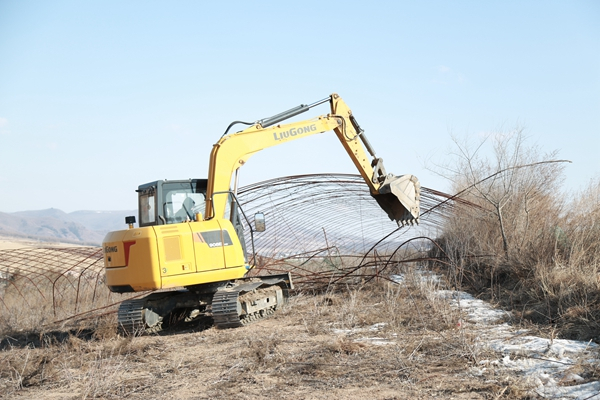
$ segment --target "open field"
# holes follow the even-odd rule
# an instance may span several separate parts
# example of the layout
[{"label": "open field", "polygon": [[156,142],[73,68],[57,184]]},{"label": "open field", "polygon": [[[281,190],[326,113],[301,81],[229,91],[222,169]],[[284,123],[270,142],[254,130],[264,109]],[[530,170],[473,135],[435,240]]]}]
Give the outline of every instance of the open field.
[{"label": "open field", "polygon": [[[245,208],[250,215],[255,209],[269,209],[270,231],[256,239],[256,273],[291,272],[298,286],[289,304],[271,318],[239,329],[219,331],[211,327],[209,321],[187,325],[175,324],[158,335],[130,338],[117,335],[114,311],[124,296],[109,293],[102,281],[101,249],[92,247],[28,247],[0,250],[2,280],[0,312],[0,395],[10,398],[300,398],[384,398],[526,399],[541,398],[592,399],[600,397],[598,341],[600,287],[598,282],[600,187],[595,181],[569,205],[559,200],[549,178],[557,175],[557,171],[543,169],[522,175],[500,176],[511,185],[483,186],[490,178],[457,180],[459,197],[424,189],[419,230],[391,229],[385,215],[375,217],[377,208],[356,177],[342,176],[286,178],[247,189]],[[427,228],[438,231],[438,237],[420,236]],[[478,299],[485,299],[504,311],[491,309]],[[319,198],[303,187],[318,188]],[[427,263],[439,276],[422,269]],[[505,170],[525,171],[520,165]],[[530,165],[553,165],[551,161]]]},{"label": "open field", "polygon": [[218,330],[198,324],[174,327],[158,336],[120,338],[116,333],[114,315],[69,330],[41,331],[34,335],[15,335],[2,341],[0,380],[1,392],[10,398],[154,398],[187,399],[236,398],[362,399],[366,396],[376,399],[431,398],[436,397],[461,399],[530,398],[531,383],[500,368],[489,368],[486,373],[472,372],[481,360],[497,359],[498,355],[476,344],[477,335],[460,323],[460,313],[450,308],[444,300],[426,294],[422,285],[402,285],[380,282],[365,287],[318,294],[303,293],[294,296],[284,309],[270,318],[246,327],[232,330]]},{"label": "open field", "polygon": [[[32,240],[15,238],[6,236],[0,236],[0,250],[18,249],[25,248],[33,248],[41,246],[41,242]],[[57,243],[48,242],[44,242],[43,245],[46,246],[51,246],[53,245],[62,247],[69,246],[77,246],[73,244],[68,244],[56,242]]]},{"label": "open field", "polygon": [[[600,376],[600,369],[587,361],[598,357],[594,346],[587,346],[585,352],[562,355],[546,352],[535,356],[556,360],[557,365],[570,364],[558,372],[528,373],[513,368],[514,363],[525,362],[531,364],[524,352],[507,354],[504,350],[516,337],[534,334],[553,339],[552,330],[542,331],[534,325],[507,328],[503,322],[516,323],[510,314],[502,313],[488,325],[480,325],[464,302],[461,309],[452,305],[453,300],[439,290],[448,286],[443,281],[411,266],[389,270],[392,280],[381,277],[369,283],[341,285],[317,293],[306,289],[298,291],[284,308],[271,317],[245,327],[231,330],[216,330],[206,321],[175,325],[157,335],[138,337],[122,337],[117,334],[115,312],[96,312],[53,324],[51,307],[37,315],[37,309],[44,310],[41,304],[35,304],[24,326],[12,319],[10,329],[4,323],[0,349],[0,397],[23,399],[143,398],[194,399],[230,398],[361,399],[447,398],[452,399],[530,399],[539,397],[540,377],[548,375],[556,382],[551,388],[579,384],[594,385]],[[514,331],[510,337],[493,335],[497,328]],[[73,313],[72,302],[65,301],[59,308]],[[105,302],[106,288],[99,286],[98,298]],[[499,339],[504,349],[485,345]],[[3,302],[12,304],[5,292]],[[90,255],[83,254],[78,265]],[[46,319],[41,324],[34,318]],[[86,308],[83,297],[80,306]]]}]

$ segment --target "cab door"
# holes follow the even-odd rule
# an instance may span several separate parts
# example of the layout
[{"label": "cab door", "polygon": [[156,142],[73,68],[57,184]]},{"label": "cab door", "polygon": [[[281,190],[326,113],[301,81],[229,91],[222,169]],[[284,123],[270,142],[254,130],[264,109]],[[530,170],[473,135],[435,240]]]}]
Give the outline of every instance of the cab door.
[{"label": "cab door", "polygon": [[223,234],[218,220],[208,220],[208,221],[194,222],[188,224],[191,228],[194,247],[194,251],[196,263],[196,272],[200,272],[223,269],[226,267],[224,252],[224,247],[234,245],[228,235]]},{"label": "cab door", "polygon": [[245,259],[243,246],[237,235],[233,225],[229,220],[221,220],[220,222],[222,231],[223,241],[223,251],[226,268],[231,268],[245,266]]}]

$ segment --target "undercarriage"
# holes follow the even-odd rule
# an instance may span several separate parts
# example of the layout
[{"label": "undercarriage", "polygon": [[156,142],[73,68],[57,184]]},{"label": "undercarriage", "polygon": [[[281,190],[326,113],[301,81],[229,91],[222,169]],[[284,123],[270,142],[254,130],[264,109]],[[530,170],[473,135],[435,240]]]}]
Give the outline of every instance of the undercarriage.
[{"label": "undercarriage", "polygon": [[214,326],[220,329],[235,328],[243,326],[271,315],[285,303],[289,296],[289,290],[294,288],[289,274],[282,274],[245,278],[237,280],[198,285],[177,291],[151,293],[142,298],[123,301],[118,309],[118,322],[120,331],[127,335],[139,335],[159,332],[175,320],[188,322],[196,320],[212,318]]}]

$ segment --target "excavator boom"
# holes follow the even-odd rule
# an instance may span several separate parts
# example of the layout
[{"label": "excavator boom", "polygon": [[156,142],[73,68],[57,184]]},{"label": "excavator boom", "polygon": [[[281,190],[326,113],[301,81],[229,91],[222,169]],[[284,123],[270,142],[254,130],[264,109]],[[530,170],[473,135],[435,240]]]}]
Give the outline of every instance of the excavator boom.
[{"label": "excavator boom", "polygon": [[[371,194],[376,200],[381,208],[385,211],[390,219],[396,221],[399,226],[418,224],[420,208],[420,185],[418,179],[412,175],[397,176],[387,173],[383,163],[383,159],[377,157],[375,151],[347,105],[337,94],[331,94],[332,113],[339,115],[347,122],[334,130],[336,134],[365,181],[370,188]],[[369,158],[365,152],[365,148],[371,157],[369,164]]]},{"label": "excavator boom", "polygon": [[[391,219],[402,225],[418,223],[419,215],[420,187],[417,178],[411,175],[396,176],[387,172],[349,108],[336,93],[310,105],[302,105],[253,123],[246,129],[228,135],[229,128],[211,150],[208,179],[166,180],[151,182],[138,186],[139,226],[134,228],[135,216],[125,218],[130,229],[107,233],[103,242],[106,283],[111,291],[120,293],[152,291],[148,296],[123,301],[119,307],[118,321],[123,331],[129,334],[160,331],[164,325],[182,316],[188,321],[210,317],[218,328],[239,327],[275,312],[286,300],[293,285],[290,274],[262,276],[248,276],[247,272],[254,267],[247,254],[242,219],[246,217],[236,200],[237,172],[253,154],[267,148],[328,131],[333,131],[368,186],[371,194]],[[285,120],[325,103],[330,103],[330,113],[298,122],[282,124]],[[264,218],[255,217],[255,230],[250,229],[252,241],[254,232],[264,230]],[[232,177],[236,178],[232,189]]]},{"label": "excavator boom", "polygon": [[[301,105],[271,117],[260,120],[248,128],[239,132],[225,135],[214,145],[210,159],[207,198],[205,213],[206,217],[222,216],[226,206],[226,196],[214,197],[215,194],[227,192],[231,185],[232,176],[252,155],[263,149],[323,132],[333,130],[361,175],[369,187],[371,194],[391,219],[402,225],[418,223],[420,200],[420,186],[417,178],[412,175],[397,176],[386,173],[382,159],[377,157],[363,130],[361,129],[348,106],[336,93],[310,105]],[[304,112],[315,106],[326,102],[330,103],[331,113],[311,119],[293,123],[283,124],[278,123]]]}]

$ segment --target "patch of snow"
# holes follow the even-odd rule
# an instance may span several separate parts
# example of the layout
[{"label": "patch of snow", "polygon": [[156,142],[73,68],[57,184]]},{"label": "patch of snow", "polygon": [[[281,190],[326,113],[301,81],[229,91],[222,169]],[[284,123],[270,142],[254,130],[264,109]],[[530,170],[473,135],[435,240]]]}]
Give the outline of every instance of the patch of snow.
[{"label": "patch of snow", "polygon": [[575,356],[596,348],[599,346],[594,343],[562,339],[548,339],[531,336],[516,336],[507,340],[503,339],[493,340],[490,342],[489,347],[497,351],[505,353],[510,353],[530,355],[537,355],[547,357],[557,357],[561,359],[568,360],[568,356]]},{"label": "patch of snow", "polygon": [[336,334],[344,334],[349,335],[362,332],[369,331],[373,332],[374,331],[378,331],[385,327],[388,324],[384,322],[380,322],[382,323],[377,323],[368,327],[359,328],[345,329],[332,329],[332,332]]},{"label": "patch of snow", "polygon": [[437,293],[440,297],[449,299],[451,306],[458,308],[465,312],[469,322],[487,324],[492,324],[507,320],[510,316],[510,314],[503,310],[494,309],[490,304],[478,299],[467,293],[458,291],[444,290],[439,290]]},{"label": "patch of snow", "polygon": [[378,331],[385,327],[388,324],[384,322],[380,322],[382,323],[377,323],[373,325],[368,328],[369,331]]},{"label": "patch of snow", "polygon": [[[366,332],[375,332],[379,331],[388,324],[384,322],[380,322],[372,325],[368,327],[348,329],[332,329],[332,332],[339,335],[345,335],[349,336],[354,334]],[[377,345],[383,345],[393,344],[397,343],[389,339],[380,337],[362,337],[352,340],[355,342],[366,342],[370,344]]]},{"label": "patch of snow", "polygon": [[[442,282],[441,277],[437,274],[429,270],[422,268],[418,268],[412,271],[418,279],[421,282],[434,283],[438,284]],[[390,275],[390,279],[398,283],[406,283],[407,277],[403,274]]]},{"label": "patch of snow", "polygon": [[[600,400],[600,382],[579,383],[585,379],[569,371],[570,367],[600,362],[594,358],[592,352],[598,350],[598,345],[594,343],[560,339],[547,339],[529,335],[527,330],[517,330],[507,323],[511,313],[493,308],[490,304],[475,298],[466,292],[446,290],[437,290],[435,295],[446,299],[453,308],[460,311],[461,317],[458,325],[460,329],[468,329],[477,335],[476,345],[504,355],[499,360],[481,360],[478,366],[471,368],[470,373],[475,376],[482,376],[492,367],[507,369],[523,377],[535,387],[535,392],[540,396],[551,399],[593,399]],[[392,279],[399,283],[405,283],[405,276],[393,275]],[[428,275],[422,274],[423,279],[431,279]]]},{"label": "patch of snow", "polygon": [[366,342],[373,345],[386,345],[393,344],[397,343],[386,338],[376,337],[362,337],[364,338],[359,338],[352,341],[359,343],[364,343]]},{"label": "patch of snow", "polygon": [[581,400],[594,399],[600,399],[600,382],[599,381],[573,386],[567,386],[545,385],[537,388],[536,391],[539,395],[546,398],[559,399],[577,399]]}]

